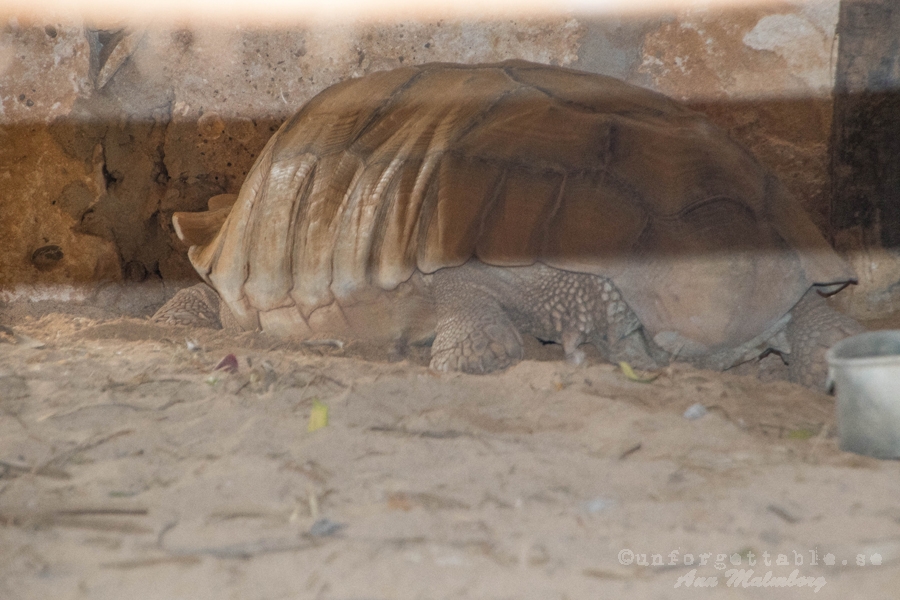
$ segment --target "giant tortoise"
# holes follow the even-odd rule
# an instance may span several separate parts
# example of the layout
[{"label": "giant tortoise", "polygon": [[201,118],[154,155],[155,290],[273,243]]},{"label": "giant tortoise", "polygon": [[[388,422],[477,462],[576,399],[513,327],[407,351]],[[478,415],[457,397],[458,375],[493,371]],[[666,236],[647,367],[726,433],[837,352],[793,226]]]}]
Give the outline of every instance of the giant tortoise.
[{"label": "giant tortoise", "polygon": [[309,101],[273,135],[247,176],[236,200],[212,199],[208,213],[176,213],[172,219],[179,236],[190,245],[189,258],[207,285],[183,290],[155,315],[157,322],[189,324],[215,320],[219,306],[240,328],[300,339],[332,337],[403,342],[432,341],[431,368],[481,373],[501,369],[523,358],[522,334],[562,344],[569,360],[580,362],[583,342],[595,345],[606,359],[650,367],[675,359],[722,370],[775,351],[790,365],[790,378],[813,387],[824,385],[824,351],[832,342],[861,329],[856,322],[830,309],[819,294],[835,292],[855,279],[851,268],[839,258],[785,187],[742,146],[695,112],[662,95],[604,76],[520,61],[480,65],[430,64],[374,73],[331,86]]}]

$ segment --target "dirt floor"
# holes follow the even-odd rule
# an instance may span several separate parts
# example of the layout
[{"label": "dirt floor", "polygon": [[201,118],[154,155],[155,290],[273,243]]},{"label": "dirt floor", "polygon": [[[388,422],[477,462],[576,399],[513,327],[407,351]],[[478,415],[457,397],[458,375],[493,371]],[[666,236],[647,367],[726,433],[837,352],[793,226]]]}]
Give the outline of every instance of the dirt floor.
[{"label": "dirt floor", "polygon": [[[6,306],[0,318],[0,450],[0,599],[26,599],[350,599],[811,598],[896,599],[900,583],[900,465],[839,451],[832,398],[794,385],[673,365],[648,384],[628,380],[619,369],[591,358],[581,368],[565,364],[558,346],[529,346],[529,359],[500,375],[437,375],[427,370],[427,349],[415,349],[401,362],[378,361],[378,348],[290,345],[257,335],[158,327],[138,318],[106,317],[96,311]],[[311,421],[322,417],[326,406],[328,425],[310,432]]]}]

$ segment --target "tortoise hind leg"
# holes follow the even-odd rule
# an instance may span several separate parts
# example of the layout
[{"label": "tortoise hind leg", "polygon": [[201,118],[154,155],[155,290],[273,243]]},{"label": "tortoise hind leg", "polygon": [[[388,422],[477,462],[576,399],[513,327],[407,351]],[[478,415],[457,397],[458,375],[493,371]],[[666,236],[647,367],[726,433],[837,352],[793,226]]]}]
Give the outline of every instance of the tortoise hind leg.
[{"label": "tortoise hind leg", "polygon": [[222,329],[222,319],[220,319],[220,300],[215,291],[204,282],[187,288],[181,289],[151,317],[152,322],[159,324],[214,328],[214,329]]},{"label": "tortoise hind leg", "polygon": [[806,386],[825,391],[828,369],[825,354],[832,345],[844,338],[863,332],[864,328],[855,320],[832,309],[814,289],[810,289],[797,304],[791,312],[791,319],[787,327],[787,333],[791,348],[788,358],[790,377],[792,381]]},{"label": "tortoise hind leg", "polygon": [[435,338],[432,347],[430,368],[440,371],[461,371],[471,373],[486,373],[506,368],[522,359],[524,352],[520,335],[490,287],[479,283],[478,278],[471,276],[474,272],[463,267],[441,269],[434,274],[433,287],[438,319]]}]

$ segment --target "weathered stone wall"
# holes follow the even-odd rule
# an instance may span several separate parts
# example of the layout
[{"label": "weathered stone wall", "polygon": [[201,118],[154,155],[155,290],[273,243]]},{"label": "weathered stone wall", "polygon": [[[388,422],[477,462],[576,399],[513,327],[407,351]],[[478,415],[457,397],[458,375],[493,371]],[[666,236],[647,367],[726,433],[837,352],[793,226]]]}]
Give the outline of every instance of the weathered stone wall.
[{"label": "weathered stone wall", "polygon": [[312,30],[256,31],[237,28],[128,31],[109,32],[56,24],[35,27],[8,23],[0,38],[4,58],[0,80],[0,190],[0,288],[26,284],[147,278],[155,275],[173,279],[193,277],[182,244],[175,238],[169,221],[173,210],[200,210],[210,195],[237,191],[253,160],[280,123],[317,92],[342,79],[406,64],[433,61],[481,62],[516,57],[548,63],[574,63],[583,27],[572,18],[553,22],[489,24],[447,23],[346,26]]},{"label": "weathered stone wall", "polygon": [[518,58],[606,73],[667,93],[705,110],[781,174],[823,227],[827,222],[827,146],[831,117],[832,55],[838,0],[715,13],[693,10],[664,15],[596,19],[567,17],[530,21],[363,24],[261,31],[238,27],[100,30],[81,25],[7,23],[0,32],[0,290],[45,283],[187,278],[193,275],[169,222],[172,211],[201,209],[210,195],[237,191],[254,158],[277,126],[315,93],[342,79],[407,64],[435,61],[481,62]]},{"label": "weathered stone wall", "polygon": [[831,225],[837,248],[850,256],[861,284],[839,297],[843,307],[859,316],[880,317],[892,312],[900,303],[900,4],[892,0],[843,0],[839,22],[840,42],[834,95],[835,112],[831,150],[832,198]]},{"label": "weathered stone wall", "polygon": [[686,11],[648,34],[644,41],[644,60],[640,69],[649,75],[654,88],[686,101],[707,114],[750,147],[761,160],[775,169],[800,200],[819,226],[825,230],[828,222],[828,142],[830,134],[835,40],[838,2],[786,4],[780,7],[750,8],[732,11],[726,20],[701,10]]}]

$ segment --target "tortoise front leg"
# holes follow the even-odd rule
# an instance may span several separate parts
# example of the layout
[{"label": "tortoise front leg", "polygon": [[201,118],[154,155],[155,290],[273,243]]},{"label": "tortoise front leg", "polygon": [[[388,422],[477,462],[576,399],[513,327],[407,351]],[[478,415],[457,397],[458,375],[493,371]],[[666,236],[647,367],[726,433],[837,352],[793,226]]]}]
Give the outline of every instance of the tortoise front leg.
[{"label": "tortoise front leg", "polygon": [[506,368],[523,359],[523,347],[520,335],[489,286],[480,284],[473,270],[462,267],[441,269],[434,274],[433,289],[438,319],[435,338],[432,347],[431,368],[440,371],[461,371],[471,373],[486,373]]},{"label": "tortoise front leg", "polygon": [[792,352],[787,356],[791,380],[806,386],[825,391],[828,369],[825,354],[830,347],[842,339],[863,332],[862,325],[850,317],[833,310],[812,287],[801,299],[791,312],[791,319],[787,327],[787,333]]}]

